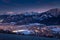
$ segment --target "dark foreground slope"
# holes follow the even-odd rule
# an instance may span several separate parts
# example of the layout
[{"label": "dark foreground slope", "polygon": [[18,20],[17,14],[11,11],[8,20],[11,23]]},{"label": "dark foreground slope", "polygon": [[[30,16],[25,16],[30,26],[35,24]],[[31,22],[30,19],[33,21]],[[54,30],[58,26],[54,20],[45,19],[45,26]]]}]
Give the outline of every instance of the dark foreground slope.
[{"label": "dark foreground slope", "polygon": [[9,34],[1,34],[0,32],[0,40],[58,40],[60,39],[52,38],[48,38],[40,37],[28,36],[22,36]]}]

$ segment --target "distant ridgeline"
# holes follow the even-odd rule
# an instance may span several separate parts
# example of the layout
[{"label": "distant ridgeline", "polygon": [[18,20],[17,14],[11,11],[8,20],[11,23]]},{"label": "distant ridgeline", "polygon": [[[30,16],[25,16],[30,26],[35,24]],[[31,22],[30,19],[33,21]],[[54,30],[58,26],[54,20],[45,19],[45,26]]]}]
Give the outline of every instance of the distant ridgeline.
[{"label": "distant ridgeline", "polygon": [[32,23],[39,23],[47,25],[60,25],[60,9],[56,8],[54,9],[52,9],[42,13],[34,13],[36,12],[27,13],[27,12],[22,14],[10,15],[0,15],[0,23],[11,23],[16,25],[20,25]]}]

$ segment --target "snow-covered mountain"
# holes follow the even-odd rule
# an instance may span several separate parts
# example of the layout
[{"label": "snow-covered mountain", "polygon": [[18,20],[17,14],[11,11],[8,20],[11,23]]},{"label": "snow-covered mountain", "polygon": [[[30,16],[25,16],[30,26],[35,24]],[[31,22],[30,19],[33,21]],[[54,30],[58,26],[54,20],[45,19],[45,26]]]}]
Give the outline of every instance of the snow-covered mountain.
[{"label": "snow-covered mountain", "polygon": [[[42,21],[44,24],[53,24],[60,25],[59,21],[60,23],[60,9],[56,8],[55,9],[51,9],[46,12],[45,13],[46,14],[52,15],[51,18],[46,19]],[[43,13],[43,14],[44,14],[44,13]]]},{"label": "snow-covered mountain", "polygon": [[25,24],[32,23],[36,23],[49,24],[49,25],[52,24],[59,24],[60,20],[60,15],[59,17],[60,13],[60,9],[54,8],[56,9],[51,9],[45,12],[41,13],[34,12],[28,13],[27,12],[22,14],[10,15],[0,15],[0,22],[3,23],[13,23],[13,22],[17,24]]},{"label": "snow-covered mountain", "polygon": [[59,15],[60,15],[60,9],[58,8],[53,8],[55,9],[51,9],[46,12],[47,13],[49,13],[56,17]]}]

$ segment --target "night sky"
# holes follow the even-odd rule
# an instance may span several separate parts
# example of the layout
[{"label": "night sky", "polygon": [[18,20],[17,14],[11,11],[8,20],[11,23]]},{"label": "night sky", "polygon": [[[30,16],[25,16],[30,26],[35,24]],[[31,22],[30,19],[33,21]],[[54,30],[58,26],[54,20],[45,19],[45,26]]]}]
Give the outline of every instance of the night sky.
[{"label": "night sky", "polygon": [[3,12],[10,11],[10,13],[14,13],[11,11],[18,12],[43,12],[48,10],[52,8],[60,8],[60,0],[0,0],[0,13]]}]

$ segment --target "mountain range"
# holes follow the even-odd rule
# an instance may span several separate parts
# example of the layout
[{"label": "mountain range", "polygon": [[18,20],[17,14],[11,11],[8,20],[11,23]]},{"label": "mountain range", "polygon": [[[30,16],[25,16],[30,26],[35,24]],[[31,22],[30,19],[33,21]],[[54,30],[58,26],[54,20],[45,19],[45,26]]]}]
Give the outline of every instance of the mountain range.
[{"label": "mountain range", "polygon": [[60,9],[58,8],[53,8],[55,9],[51,9],[45,12],[40,13],[34,12],[29,13],[27,12],[22,14],[10,15],[0,15],[0,23],[14,23],[16,25],[20,25],[32,23],[39,23],[47,25],[60,25]]}]

